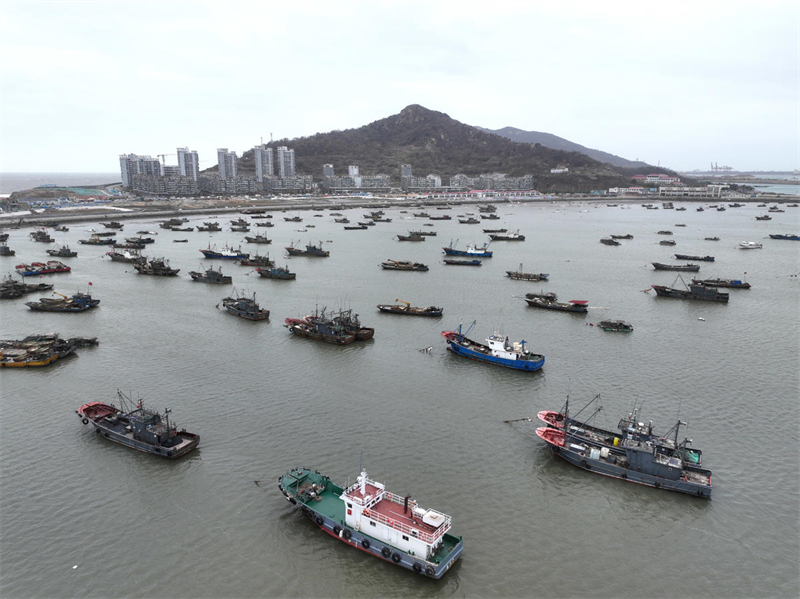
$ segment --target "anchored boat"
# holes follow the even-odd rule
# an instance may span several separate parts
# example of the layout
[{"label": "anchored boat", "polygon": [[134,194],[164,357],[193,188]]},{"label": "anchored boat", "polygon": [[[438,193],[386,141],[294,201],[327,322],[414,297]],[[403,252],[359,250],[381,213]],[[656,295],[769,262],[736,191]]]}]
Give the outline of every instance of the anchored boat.
[{"label": "anchored boat", "polygon": [[276,267],[263,268],[257,268],[256,270],[261,277],[272,279],[287,280],[292,280],[296,279],[296,273],[290,272],[288,266],[282,267]]},{"label": "anchored boat", "polygon": [[217,271],[210,267],[203,272],[193,271],[188,272],[194,281],[216,284],[232,284],[232,277],[230,276],[223,275],[220,267]]},{"label": "anchored boat", "polygon": [[346,488],[337,485],[328,477],[308,468],[296,468],[279,477],[278,484],[280,490],[290,503],[296,506],[323,531],[351,546],[374,556],[434,579],[442,578],[463,552],[463,539],[450,534],[451,517],[435,510],[421,508],[411,495],[388,492],[385,485],[368,478],[363,470],[354,484]]},{"label": "anchored boat", "polygon": [[472,245],[468,244],[464,250],[460,250],[455,248],[457,241],[455,242],[451,242],[450,245],[442,248],[447,255],[464,256],[473,258],[482,257],[492,257],[492,252],[487,249],[489,244],[488,243],[481,246]]},{"label": "anchored boat", "polygon": [[[554,454],[579,467],[599,474],[648,486],[709,498],[712,490],[711,471],[700,467],[700,450],[690,449],[691,440],[678,441],[680,426],[687,424],[679,420],[675,426],[662,437],[652,434],[652,424],[644,430],[643,425],[625,426],[625,420],[620,422],[621,436],[588,426],[570,418],[567,405],[560,425],[536,428],[537,436],[547,442]],[[546,414],[540,413],[539,418],[549,423]],[[668,437],[674,430],[674,437]]]},{"label": "anchored boat", "polygon": [[536,281],[545,281],[549,278],[549,273],[531,273],[523,272],[523,266],[521,262],[517,271],[506,271],[506,276],[513,280]]},{"label": "anchored boat", "polygon": [[34,262],[30,264],[20,264],[15,267],[17,273],[24,277],[29,276],[33,276],[49,274],[66,273],[71,271],[71,268],[59,261],[50,260],[46,263],[38,262]]},{"label": "anchored boat", "polygon": [[388,270],[411,271],[428,271],[428,266],[422,263],[406,261],[400,261],[388,259],[379,265],[384,269]]},{"label": "anchored boat", "polygon": [[84,425],[91,423],[97,433],[109,440],[143,452],[172,459],[180,457],[195,449],[199,445],[200,436],[183,429],[179,432],[176,426],[170,422],[170,410],[166,409],[163,414],[144,407],[142,398],[135,402],[118,390],[117,392],[121,407],[101,402],[90,402],[83,405],[76,411]]},{"label": "anchored boat", "polygon": [[541,369],[545,361],[544,355],[538,354],[533,354],[525,348],[526,341],[512,344],[507,336],[503,336],[496,333],[486,339],[486,344],[482,344],[465,337],[476,323],[474,321],[463,335],[460,324],[457,331],[444,331],[440,334],[445,338],[448,344],[447,349],[457,355],[468,358],[514,369],[532,372]]},{"label": "anchored boat", "polygon": [[588,313],[588,301],[584,300],[571,300],[567,303],[557,301],[557,295],[551,291],[547,293],[527,293],[525,299],[526,303],[532,307],[576,313]]},{"label": "anchored boat", "polygon": [[717,288],[694,284],[688,286],[679,275],[678,279],[684,284],[685,289],[672,288],[660,285],[653,285],[652,287],[656,292],[659,297],[713,301],[718,302],[727,303],[729,299],[729,294],[724,292],[720,292]]},{"label": "anchored boat", "polygon": [[650,264],[652,264],[655,270],[668,271],[684,271],[695,272],[699,271],[700,267],[699,265],[691,264],[667,264],[654,262]]},{"label": "anchored boat", "polygon": [[269,319],[270,311],[266,309],[261,309],[255,298],[255,292],[252,298],[242,295],[235,297],[229,297],[223,298],[222,303],[223,307],[231,314],[250,320],[257,321]]},{"label": "anchored boat", "polygon": [[62,312],[73,313],[86,311],[99,305],[100,300],[93,299],[91,295],[87,293],[76,293],[69,297],[61,293],[53,292],[62,297],[58,298],[48,298],[44,297],[40,298],[38,302],[26,302],[26,304],[32,311]]},{"label": "anchored boat", "polygon": [[396,299],[395,302],[400,302],[400,303],[389,305],[377,305],[377,307],[381,312],[417,316],[422,316],[437,317],[443,315],[443,308],[431,306],[425,308],[415,307],[411,307],[410,303],[402,300]]}]

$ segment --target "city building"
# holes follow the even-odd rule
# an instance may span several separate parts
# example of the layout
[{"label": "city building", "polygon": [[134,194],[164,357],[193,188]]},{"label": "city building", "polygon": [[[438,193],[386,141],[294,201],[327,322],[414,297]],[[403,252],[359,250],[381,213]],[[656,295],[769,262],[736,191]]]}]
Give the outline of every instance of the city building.
[{"label": "city building", "polygon": [[348,167],[348,174],[350,177],[354,177],[354,178],[359,176],[359,167],[356,165],[351,165],[349,166]]},{"label": "city building", "polygon": [[152,177],[158,177],[162,175],[162,165],[158,160],[148,156],[132,154],[124,154],[119,156],[120,162],[122,185],[129,188],[133,186],[133,177],[137,175],[144,175]]},{"label": "city building", "polygon": [[550,173],[553,174],[561,174],[569,172],[569,168],[564,166],[558,166],[560,167],[550,169]]},{"label": "city building", "polygon": [[229,152],[227,148],[220,148],[217,150],[218,156],[218,166],[219,178],[223,180],[229,180],[236,179],[237,175],[237,157],[235,152]]},{"label": "city building", "polygon": [[293,149],[289,149],[285,146],[277,147],[278,177],[295,177],[295,158]]},{"label": "city building", "polygon": [[405,177],[411,177],[412,175],[412,169],[411,165],[407,164],[403,164],[400,168],[400,174],[401,180]]},{"label": "city building", "polygon": [[180,176],[191,177],[194,181],[198,181],[199,171],[199,162],[198,153],[189,149],[187,146],[182,148],[177,148],[178,165],[180,169]]},{"label": "city building", "polygon": [[331,177],[335,176],[333,164],[326,164],[324,165],[323,166],[323,179],[327,177]]},{"label": "city building", "polygon": [[266,178],[274,176],[273,149],[264,144],[254,147],[256,178],[257,182],[263,182]]}]

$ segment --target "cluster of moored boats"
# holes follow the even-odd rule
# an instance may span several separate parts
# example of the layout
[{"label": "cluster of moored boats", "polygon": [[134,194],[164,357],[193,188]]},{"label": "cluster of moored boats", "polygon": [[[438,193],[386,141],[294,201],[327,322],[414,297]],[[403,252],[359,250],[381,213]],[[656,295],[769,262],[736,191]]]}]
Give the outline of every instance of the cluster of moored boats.
[{"label": "cluster of moored boats", "polygon": [[[451,533],[452,517],[438,511],[420,507],[408,493],[393,493],[362,470],[353,485],[339,485],[317,470],[298,466],[277,478],[280,492],[320,529],[350,546],[430,578],[441,578],[463,553],[463,538]],[[637,407],[613,429],[598,427],[593,420],[600,409],[598,404],[587,416],[580,416],[599,400],[599,396],[575,415],[570,412],[569,399],[560,411],[541,411],[537,416],[545,425],[535,432],[557,456],[582,469],[621,480],[707,498],[712,495],[711,472],[702,466],[702,451],[691,446],[691,440],[680,438],[681,420],[663,434],[656,433],[651,423],[643,424]],[[177,427],[166,410],[161,413],[118,391],[116,403],[90,402],[75,410],[85,426],[90,424],[97,435],[136,450],[172,459],[186,455],[199,445],[200,436]],[[526,372],[542,370],[546,356],[531,351],[525,339],[515,342],[497,331],[482,342],[469,338],[474,322],[465,330],[441,331],[448,351],[456,356]],[[301,318],[286,318],[284,324],[292,335],[339,345],[372,339],[376,330],[363,325],[352,309],[329,310],[323,308]],[[57,335],[36,335],[17,341],[0,341],[0,365],[14,367],[46,365],[73,352],[78,347],[96,344],[96,339],[62,339]],[[138,273],[165,276],[178,275],[165,258],[146,259],[137,252],[153,238],[127,238],[124,248],[102,232],[80,243],[116,246],[108,255],[113,260],[132,264]],[[749,289],[750,285],[739,279],[693,279],[685,290],[652,285],[658,296],[727,302],[727,295],[717,287]],[[481,259],[493,257],[488,244],[497,241],[524,241],[524,235],[504,229],[487,229],[491,242],[459,249],[456,242],[444,247],[445,264],[480,266]],[[206,259],[232,260],[254,268],[262,278],[293,279],[296,275],[267,258],[226,246],[221,251],[211,246],[201,251]],[[31,309],[47,311],[83,311],[100,304],[86,292],[26,303]],[[268,320],[271,311],[259,306],[254,296],[233,293],[219,302],[227,312],[249,320]],[[555,292],[525,293],[525,302],[531,307],[582,314],[589,312],[587,300],[559,301]],[[396,299],[394,304],[378,304],[380,313],[441,318],[443,307],[414,307],[407,301]],[[0,286],[0,296],[10,298],[52,289],[52,284],[29,285],[7,277]],[[21,264],[16,268],[22,276],[70,271],[62,262]],[[212,267],[189,273],[193,281],[230,285],[233,278]],[[321,242],[303,247],[294,242],[285,248],[289,256],[329,257]],[[418,262],[389,259],[379,265],[386,270],[427,271],[429,266]],[[505,271],[508,279],[533,282],[548,281],[549,273],[524,272],[522,263],[516,271]],[[595,325],[607,331],[632,332],[634,327],[624,320],[604,320]],[[364,215],[367,221],[351,229],[364,229],[378,222],[391,222],[381,210]],[[653,262],[654,269],[699,272],[697,264],[675,265]],[[399,241],[424,241],[435,232],[410,231],[408,236],[397,235]],[[183,219],[170,219],[159,226],[176,231],[190,230]],[[677,260],[713,262],[715,257],[675,254]],[[618,245],[633,235],[613,235],[600,241],[606,245]],[[66,246],[47,252],[56,258],[77,256]],[[249,225],[243,218],[231,222],[231,231],[245,231]],[[480,207],[481,219],[497,219],[493,207]],[[266,236],[245,237],[247,243],[272,243]],[[206,222],[198,231],[221,231],[218,223]],[[119,232],[124,226],[113,220],[102,225]],[[458,221],[468,225],[481,222],[470,215]],[[40,230],[30,234],[35,241],[46,241]],[[450,219],[448,215],[434,217],[419,212],[432,220]],[[299,216],[283,218],[288,222],[303,222]],[[794,236],[770,236],[776,239],[798,239]]]}]

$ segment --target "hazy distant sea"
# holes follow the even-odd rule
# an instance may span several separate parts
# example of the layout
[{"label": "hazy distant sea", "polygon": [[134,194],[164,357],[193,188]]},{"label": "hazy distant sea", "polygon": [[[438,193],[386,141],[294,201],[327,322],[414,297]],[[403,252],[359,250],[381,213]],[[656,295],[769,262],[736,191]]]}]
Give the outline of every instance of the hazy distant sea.
[{"label": "hazy distant sea", "polygon": [[119,172],[109,173],[35,173],[5,172],[0,174],[0,194],[9,194],[15,191],[23,190],[46,184],[54,184],[61,186],[96,185],[100,184],[119,182],[121,177]]}]

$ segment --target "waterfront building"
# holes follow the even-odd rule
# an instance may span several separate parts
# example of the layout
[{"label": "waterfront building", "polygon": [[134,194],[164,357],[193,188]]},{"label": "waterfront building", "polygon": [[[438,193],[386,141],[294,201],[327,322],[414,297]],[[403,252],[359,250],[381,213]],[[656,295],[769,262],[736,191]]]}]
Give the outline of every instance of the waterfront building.
[{"label": "waterfront building", "polygon": [[266,177],[270,177],[274,176],[273,149],[264,144],[254,147],[256,178],[257,181],[263,183]]},{"label": "waterfront building", "polygon": [[681,184],[681,180],[679,177],[662,174],[651,174],[647,175],[634,175],[633,180],[637,182],[652,183],[658,183],[659,185],[674,184]]},{"label": "waterfront building", "polygon": [[285,146],[277,147],[278,176],[287,178],[295,176],[295,159],[294,150],[290,149]]},{"label": "waterfront building", "polygon": [[188,147],[177,148],[178,166],[180,170],[180,176],[189,177],[196,181],[198,180],[199,172],[199,162],[198,153],[189,149]]},{"label": "waterfront building", "polygon": [[154,159],[149,156],[132,154],[124,154],[119,156],[122,182],[122,185],[129,188],[133,186],[133,177],[137,175],[144,175],[154,177],[158,177],[162,175],[162,166],[158,159]]},{"label": "waterfront building", "polygon": [[227,148],[220,148],[217,150],[218,156],[218,164],[219,178],[223,180],[235,179],[237,176],[237,157],[235,151],[229,152]]}]

